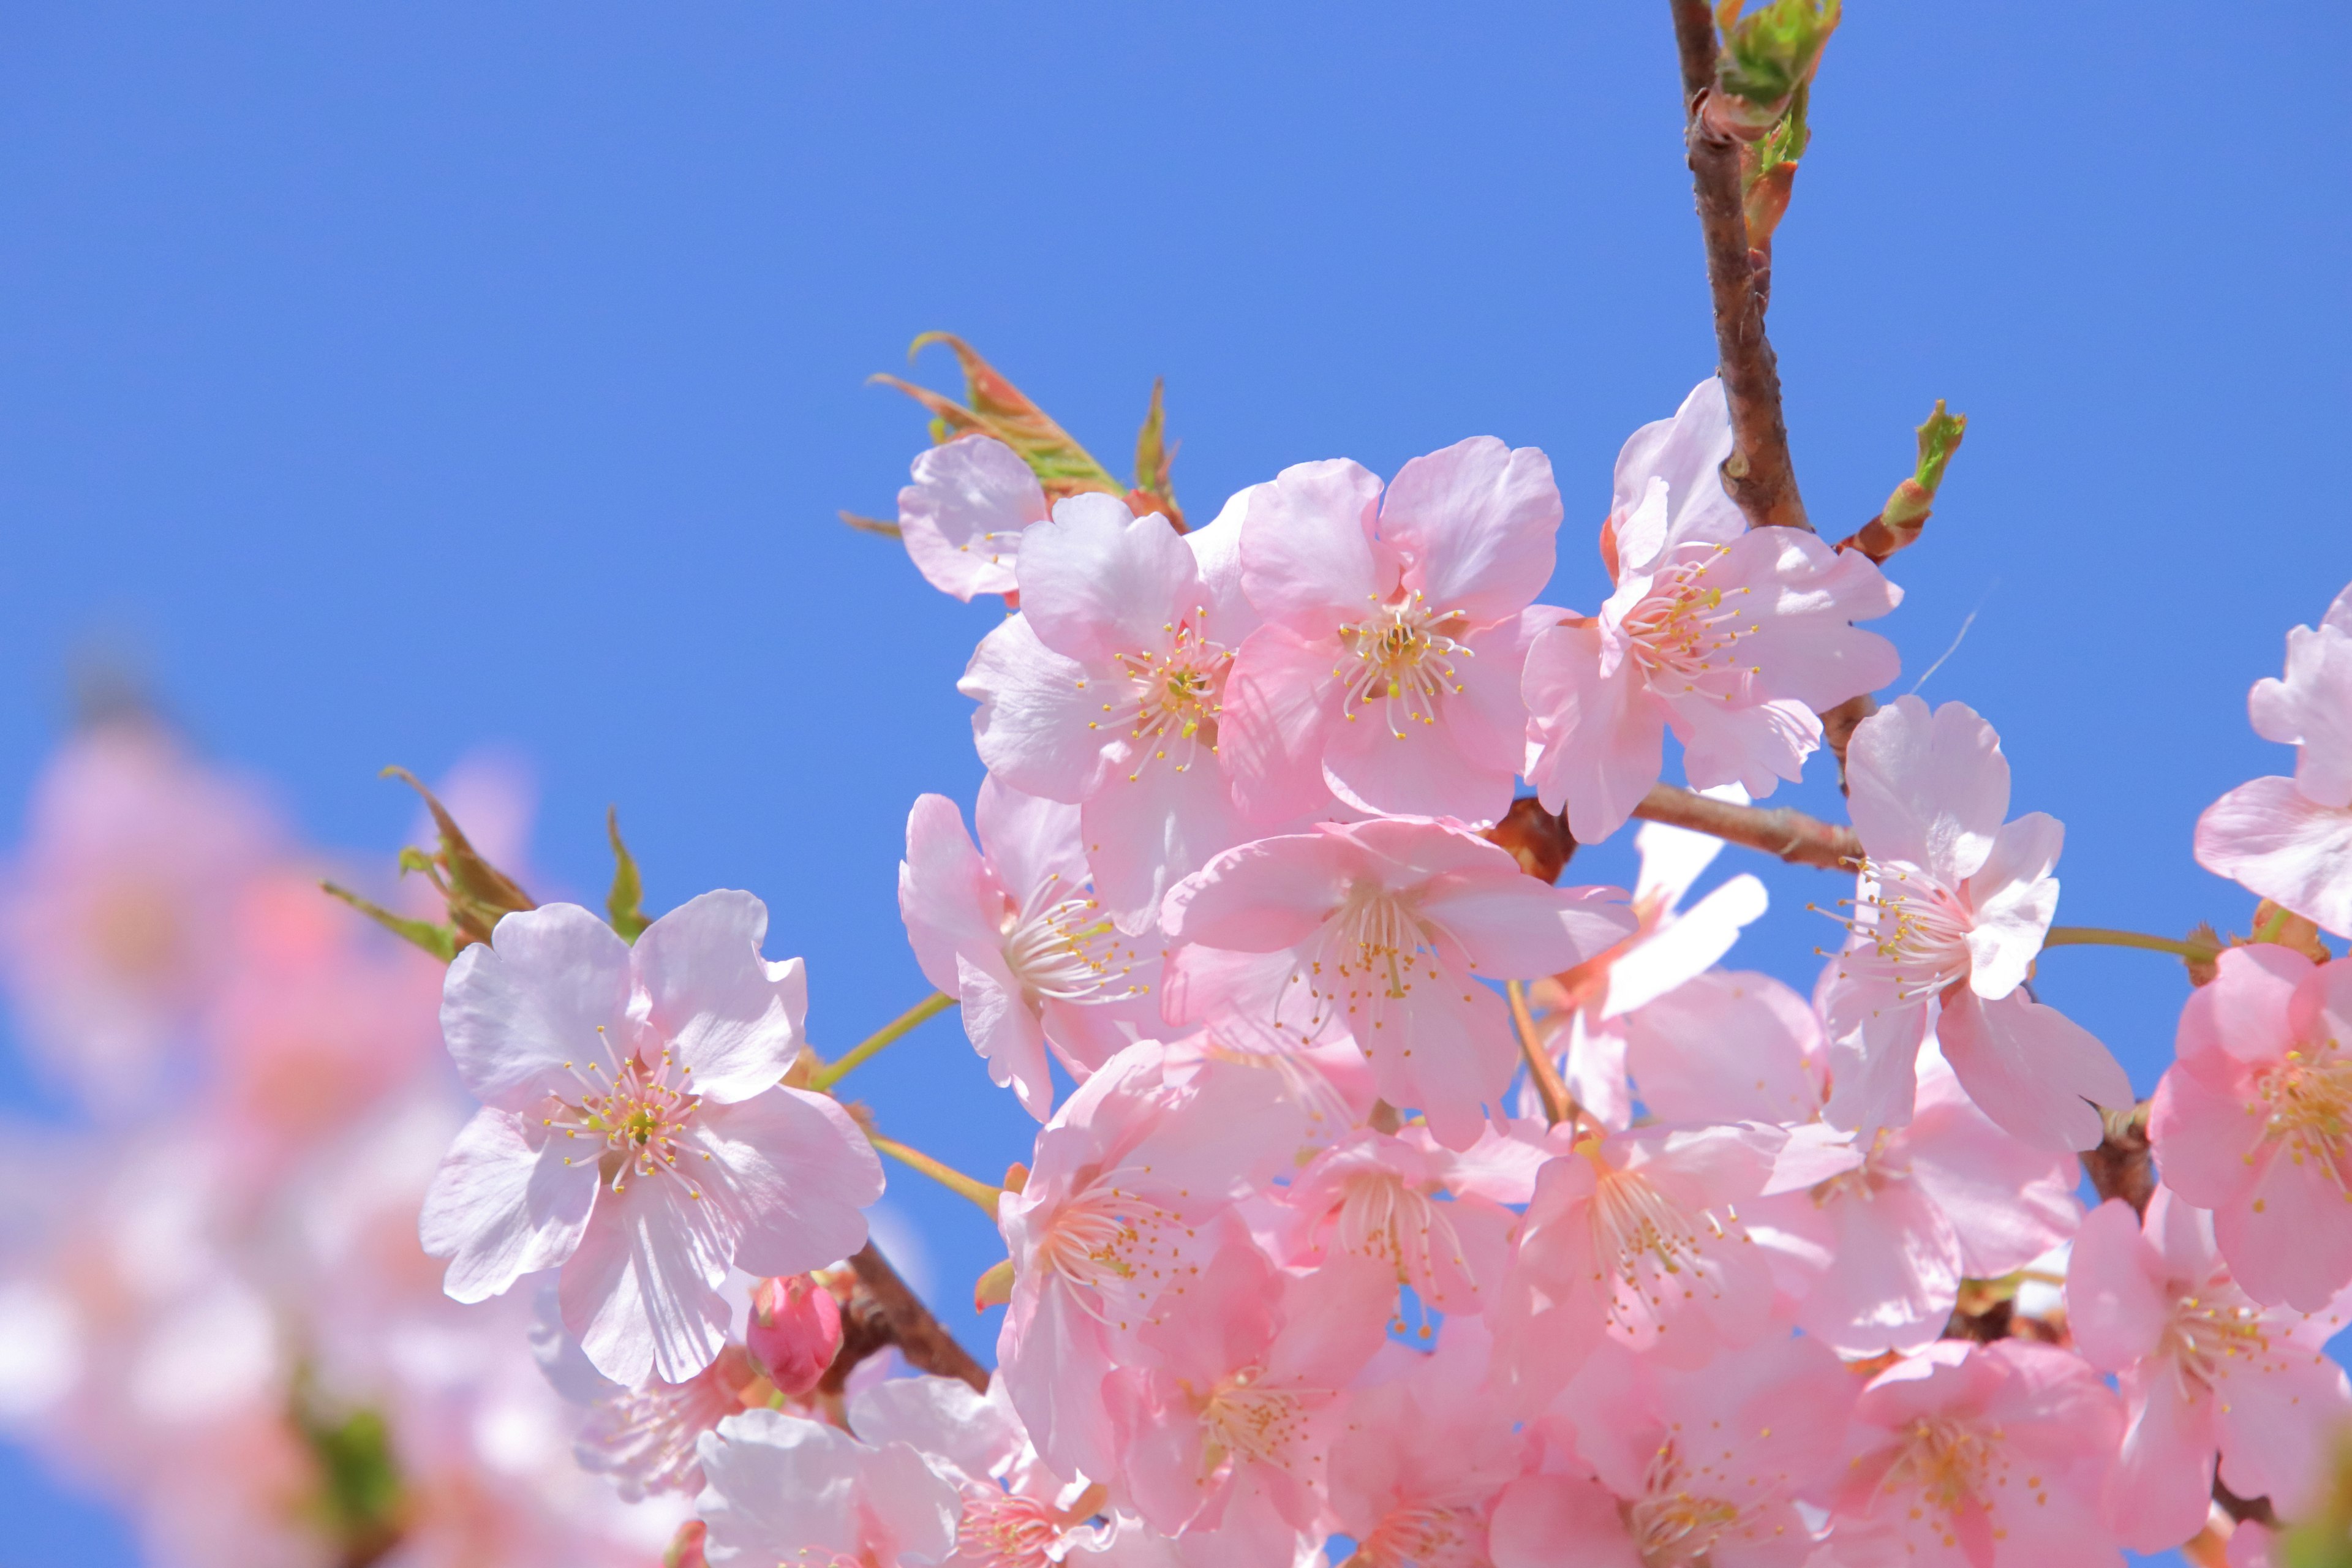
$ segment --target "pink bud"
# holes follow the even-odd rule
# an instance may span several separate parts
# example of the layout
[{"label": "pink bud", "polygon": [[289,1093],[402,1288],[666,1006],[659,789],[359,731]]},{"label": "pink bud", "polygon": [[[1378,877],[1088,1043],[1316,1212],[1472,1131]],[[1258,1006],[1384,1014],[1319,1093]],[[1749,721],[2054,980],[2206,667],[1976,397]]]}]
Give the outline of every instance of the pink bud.
[{"label": "pink bud", "polygon": [[681,1524],[663,1557],[664,1568],[709,1568],[704,1550],[708,1528],[700,1519],[693,1519]]},{"label": "pink bud", "polygon": [[789,1397],[805,1394],[816,1385],[840,1350],[843,1335],[839,1306],[830,1290],[808,1274],[766,1279],[753,1289],[747,1348],[779,1389]]}]

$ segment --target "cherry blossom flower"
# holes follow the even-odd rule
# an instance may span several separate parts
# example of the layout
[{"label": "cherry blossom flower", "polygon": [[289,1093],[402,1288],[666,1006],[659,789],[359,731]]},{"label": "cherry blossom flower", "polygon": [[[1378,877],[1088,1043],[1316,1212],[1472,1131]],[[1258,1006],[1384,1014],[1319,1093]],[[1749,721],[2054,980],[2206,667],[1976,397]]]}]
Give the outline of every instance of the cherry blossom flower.
[{"label": "cherry blossom flower", "polygon": [[1171,890],[1163,911],[1164,930],[1184,943],[1170,960],[1162,1007],[1171,1023],[1213,1022],[1297,1045],[1349,1035],[1370,1061],[1381,1094],[1393,1105],[1423,1110],[1441,1143],[1465,1149],[1485,1127],[1484,1105],[1499,1103],[1518,1058],[1503,1000],[1478,980],[1553,973],[1596,953],[1622,936],[1631,922],[1614,889],[1556,889],[1521,872],[1511,854],[1452,823],[1391,817],[1256,841],[1224,853]]},{"label": "cherry blossom flower", "polygon": [[1833,1355],[1808,1339],[1771,1340],[1696,1370],[1676,1370],[1608,1343],[1598,1349],[1558,1404],[1573,1420],[1538,1422],[1553,1447],[1561,1430],[1572,1433],[1573,1451],[1546,1458],[1542,1470],[1513,1483],[1496,1510],[1492,1529],[1495,1568],[1707,1563],[1713,1568],[1796,1568],[1809,1560],[1816,1537],[1796,1505],[1824,1480],[1840,1456],[1858,1388]]},{"label": "cherry blossom flower", "polygon": [[1288,1162],[1303,1133],[1303,1120],[1275,1075],[1214,1059],[1175,1065],[1166,1047],[1145,1041],[1119,1053],[1066,1101],[1040,1134],[1025,1184],[1000,1201],[999,1218],[1015,1273],[999,1342],[999,1363],[1013,1403],[1045,1460],[1064,1475],[1108,1476],[1114,1472],[1114,1442],[1101,1390],[1113,1367],[1138,1359],[1137,1334],[1191,1293],[1192,1278],[1223,1239],[1219,1220],[1264,1177]]},{"label": "cherry blossom flower", "polygon": [[1077,805],[1097,895],[1128,930],[1147,929],[1168,887],[1247,835],[1219,763],[1228,674],[1237,647],[1259,622],[1241,592],[1237,543],[1246,491],[1208,526],[1180,537],[1157,513],[1138,519],[1117,499],[1095,493],[1070,497],[1025,538],[1020,570],[1022,609],[981,641],[958,689],[980,702],[972,722],[981,760],[1003,784],[1030,795]]},{"label": "cherry blossom flower", "polygon": [[2319,1312],[2352,1280],[2352,958],[2317,965],[2286,947],[2258,943],[2224,951],[2218,959],[2215,980],[2193,992],[2180,1015],[2176,1059],[2158,1084],[2149,1115],[2149,1136],[2167,1184],[2190,1204],[2210,1211],[2218,1246],[2239,1286],[2257,1302]]},{"label": "cherry blossom flower", "polygon": [[1393,1269],[1398,1285],[1410,1287],[1428,1308],[1449,1314],[1477,1314],[1496,1292],[1507,1267],[1516,1217],[1507,1208],[1473,1190],[1447,1193],[1459,1159],[1434,1142],[1423,1128],[1411,1127],[1395,1136],[1363,1130],[1322,1151],[1283,1188],[1281,1203],[1297,1220],[1297,1233],[1286,1257],[1292,1263],[1315,1263],[1337,1252],[1378,1260]]},{"label": "cherry blossom flower", "polygon": [[1503,1300],[1490,1313],[1503,1364],[1497,1379],[1519,1409],[1538,1407],[1556,1393],[1603,1334],[1679,1365],[1699,1365],[1719,1352],[1751,1343],[1764,1331],[1772,1305],[1771,1275],[1741,1221],[1738,1208],[1769,1191],[1787,1134],[1755,1123],[1696,1128],[1647,1127],[1579,1142],[1572,1153],[1548,1162],[1539,1173]]},{"label": "cherry blossom flower", "polygon": [[700,1460],[708,1483],[697,1509],[707,1528],[704,1552],[712,1568],[768,1568],[780,1563],[801,1568],[914,1568],[943,1563],[953,1549],[962,1503],[956,1485],[908,1444],[895,1440],[873,1447],[835,1427],[761,1406],[730,1416],[700,1439]]},{"label": "cherry blossom flower", "polygon": [[1109,1056],[1159,1024],[1157,950],[1144,954],[1118,929],[1090,891],[1077,806],[1021,795],[992,778],[982,783],[975,814],[983,847],[976,849],[953,803],[935,794],[919,797],[908,822],[907,856],[899,873],[899,908],[923,973],[941,992],[960,997],[965,1030],[1000,1086],[1011,1084],[1024,1108],[1042,1122],[1051,1112],[1053,1089],[1045,1055],[1049,1045],[1079,1080]]},{"label": "cherry blossom flower", "polygon": [[901,1443],[915,1449],[961,1492],[955,1549],[941,1568],[1045,1568],[1062,1560],[1070,1547],[1097,1536],[1088,1522],[1106,1497],[1102,1489],[1059,1477],[1043,1464],[997,1379],[984,1395],[959,1380],[936,1376],[887,1379],[860,1392],[848,1403],[848,1423],[863,1442],[875,1446]]},{"label": "cherry blossom flower", "polygon": [[912,484],[899,490],[899,529],[909,556],[930,584],[963,601],[983,593],[1013,595],[1016,586],[1016,566],[1024,530],[1049,515],[1043,487],[1026,462],[1008,446],[986,436],[968,435],[928,449],[913,461]]},{"label": "cherry blossom flower", "polygon": [[1266,625],[1242,645],[1228,683],[1223,757],[1243,808],[1262,824],[1276,824],[1318,807],[1332,794],[1362,812],[1444,816],[1491,823],[1507,810],[1521,758],[1524,715],[1517,690],[1528,637],[1559,612],[1529,609],[1552,573],[1560,503],[1545,455],[1481,436],[1404,464],[1383,497],[1378,478],[1345,458],[1296,465],[1250,494],[1241,542],[1244,589]]},{"label": "cherry blossom flower", "polygon": [[2076,1347],[2094,1366],[2119,1373],[2127,1422],[2110,1491],[2110,1519],[2126,1547],[2153,1552],[2180,1544],[2204,1526],[2219,1449],[2221,1479],[2239,1497],[2268,1497],[2282,1516],[2298,1519],[2320,1500],[2335,1439],[2352,1421],[2352,1384],[2324,1352],[2326,1340],[2352,1321],[2352,1292],[2340,1293],[2326,1311],[2313,1314],[2256,1305],[2232,1280],[2215,1247],[2211,1216],[2159,1186],[2143,1221],[2121,1199],[2109,1200],[2086,1219],[2073,1248],[2066,1285],[2067,1321]]},{"label": "cherry blossom flower", "polygon": [[1344,1425],[1330,1449],[1328,1487],[1332,1515],[1339,1530],[1354,1538],[1361,1568],[1486,1568],[1486,1520],[1496,1498],[1522,1470],[1524,1440],[1496,1416],[1484,1388],[1491,1344],[1470,1321],[1450,1320],[1434,1353],[1422,1354],[1390,1347],[1380,1353],[1405,1370],[1365,1386],[1382,1365],[1378,1357],[1346,1403]]},{"label": "cherry blossom flower", "polygon": [[2263,739],[2299,747],[2295,776],[2259,778],[2226,795],[2200,817],[2195,842],[2199,863],[2341,936],[2352,936],[2352,586],[2332,603],[2318,629],[2297,626],[2288,635],[2285,678],[2261,679],[2251,690],[2249,706],[2252,727]]},{"label": "cherry blossom flower", "polygon": [[[1653,822],[1635,836],[1641,863],[1632,904],[1636,929],[1613,946],[1571,970],[1529,985],[1529,1000],[1547,1008],[1550,1047],[1562,1061],[1563,1079],[1579,1105],[1610,1129],[1629,1126],[1633,1105],[1626,1076],[1628,1016],[1710,969],[1767,907],[1768,896],[1760,880],[1747,872],[1729,879],[1685,912],[1676,907],[1723,847],[1721,838]],[[1532,1083],[1523,1086],[1521,1114],[1541,1113]],[[1747,795],[1736,784],[1712,793],[1745,804]]]},{"label": "cherry blossom flower", "polygon": [[1794,781],[1823,733],[1816,712],[1893,680],[1900,663],[1890,643],[1851,624],[1892,611],[1902,596],[1864,554],[1837,550],[1802,529],[1748,528],[1717,475],[1733,443],[1721,383],[1712,378],[1694,389],[1674,418],[1642,427],[1621,451],[1601,552],[1616,588],[1597,616],[1554,617],[1532,640],[1526,659],[1527,774],[1547,808],[1564,812],[1578,841],[1594,843],[1618,829],[1662,773],[1664,736],[1670,727],[1685,748],[1685,771],[1694,788],[1739,783],[1755,797],[1769,794],[1780,778]]},{"label": "cherry blossom flower", "polygon": [[583,908],[560,903],[505,917],[489,943],[467,947],[449,969],[442,1026],[461,1078],[486,1104],[459,1134],[426,1196],[421,1227],[427,1252],[452,1259],[445,1289],[461,1302],[501,1293],[523,1274],[561,1266],[562,1320],[600,1373],[624,1384],[685,1381],[709,1364],[723,1344],[730,1310],[716,1289],[734,1264],[761,1275],[797,1273],[840,1259],[864,1242],[863,1207],[881,1194],[879,1161],[844,1110],[827,1097],[777,1086],[802,1045],[804,982],[800,961],[763,962],[766,908],[745,892],[704,893],[654,922],[631,947]]},{"label": "cherry blossom flower", "polygon": [[1847,752],[1851,815],[1867,857],[1859,877],[1848,947],[1832,960],[1822,999],[1830,1030],[1833,1085],[1829,1121],[1868,1132],[1910,1119],[1916,1054],[1933,1022],[1945,1056],[1971,1098],[2003,1129],[2034,1146],[2070,1151],[2095,1147],[2104,1134],[2098,1108],[2132,1105],[2130,1082],[2105,1047],[2055,1009],[2035,1001],[2022,986],[2054,914],[2060,885],[2050,873],[2063,844],[2063,826],[2039,812],[2005,823],[2011,776],[1993,729],[1963,703],[1935,709],[1908,695],[1860,723]]},{"label": "cherry blossom flower", "polygon": [[2123,1562],[2101,1518],[2100,1498],[2122,1429],[2118,1402],[2088,1364],[2071,1352],[2013,1339],[1983,1345],[1944,1340],[1882,1372],[1869,1383],[1857,1404],[1830,1539],[1820,1563],[1826,1568],[2074,1568]]},{"label": "cherry blossom flower", "polygon": [[65,1082],[95,1109],[113,1118],[141,1108],[170,1075],[173,1048],[189,1047],[194,1020],[225,973],[236,927],[230,918],[248,880],[268,868],[278,849],[277,826],[253,786],[205,767],[159,727],[142,721],[117,721],[82,731],[59,751],[34,787],[26,844],[0,883],[0,958],[26,1045],[41,1069]]},{"label": "cherry blossom flower", "polygon": [[1138,1336],[1158,1354],[1154,1365],[1124,1370],[1105,1387],[1122,1443],[1117,1469],[1143,1521],[1165,1533],[1196,1539],[1208,1562],[1283,1568],[1297,1557],[1300,1534],[1312,1531],[1322,1510],[1328,1446],[1339,1429],[1342,1390],[1381,1347],[1395,1300],[1392,1272],[1374,1261],[1343,1256],[1306,1275],[1284,1274],[1244,1239],[1227,1244],[1203,1269],[1182,1310],[1162,1315]]}]

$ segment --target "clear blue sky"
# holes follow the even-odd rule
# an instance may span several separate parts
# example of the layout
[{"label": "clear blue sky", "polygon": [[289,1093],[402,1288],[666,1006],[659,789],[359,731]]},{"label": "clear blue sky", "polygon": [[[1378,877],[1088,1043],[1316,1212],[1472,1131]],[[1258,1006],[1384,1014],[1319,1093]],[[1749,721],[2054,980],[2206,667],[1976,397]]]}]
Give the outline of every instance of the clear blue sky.
[{"label": "clear blue sky", "polygon": [[[1590,543],[1623,436],[1671,410],[1713,359],[1664,4],[1562,5],[24,5],[0,13],[0,813],[11,824],[61,721],[70,651],[96,637],[142,648],[164,700],[208,751],[273,777],[312,837],[388,853],[411,813],[373,771],[394,760],[430,773],[486,742],[520,749],[545,782],[538,860],[577,889],[602,885],[602,811],[619,802],[657,903],[731,884],[769,899],[774,953],[808,956],[820,1040],[855,1038],[921,994],[894,906],[904,812],[924,789],[968,796],[980,778],[954,678],[995,611],[932,595],[895,546],[842,530],[835,509],[886,513],[923,434],[913,408],[860,383],[929,327],[967,334],[1097,451],[1122,467],[1154,374],[1167,376],[1179,492],[1196,511],[1292,461],[1347,454],[1380,469],[1475,432],[1548,450],[1568,504],[1554,602],[1591,610],[1604,588]],[[2068,821],[2063,919],[2170,931],[2251,908],[2189,860],[2194,815],[2228,786],[2287,763],[2245,730],[2243,692],[2352,574],[2345,504],[2347,231],[2340,5],[1854,2],[1816,90],[1816,139],[1778,244],[1774,313],[1800,478],[1825,531],[1859,524],[1907,468],[1911,427],[1941,395],[1972,422],[1927,541],[1896,563],[1906,686],[1979,616],[1923,696],[1970,700],[2003,732],[2022,809]],[[942,1021],[862,1077],[894,1131],[978,1172],[1022,1153],[1025,1125]],[[2166,1059],[2183,982],[2153,956],[2074,950],[2044,964],[2043,991],[2114,1045],[2145,1093]],[[0,1464],[0,1563],[132,1562],[118,1537],[70,1540],[77,1516],[10,1458]],[[940,1297],[952,1304],[997,1244],[967,1208],[904,1178],[891,1198],[929,1231]],[[1734,958],[1807,983],[1822,876],[1774,869],[1777,912]]]}]

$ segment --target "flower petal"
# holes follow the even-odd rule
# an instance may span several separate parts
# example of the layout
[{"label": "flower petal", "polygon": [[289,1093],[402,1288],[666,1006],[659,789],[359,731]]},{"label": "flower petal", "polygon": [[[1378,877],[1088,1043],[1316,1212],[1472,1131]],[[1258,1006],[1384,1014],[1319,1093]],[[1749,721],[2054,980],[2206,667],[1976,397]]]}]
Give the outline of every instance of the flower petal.
[{"label": "flower petal", "polygon": [[633,966],[649,1005],[648,1024],[679,1063],[692,1073],[690,1088],[707,1101],[740,1100],[760,1093],[778,1080],[804,1046],[802,1026],[806,1005],[805,971],[798,957],[771,963],[761,956],[769,918],[763,902],[747,891],[717,890],[701,894],[655,921],[640,936],[633,951]]},{"label": "flower petal", "polygon": [[633,1048],[628,1017],[631,949],[608,925],[581,906],[558,903],[509,914],[498,923],[490,944],[472,944],[458,954],[446,978],[440,1021],[453,1059],[467,1088],[484,1102],[519,1112],[535,1112],[548,1093],[577,1089],[568,1064],[603,1056]]},{"label": "flower petal", "polygon": [[574,1252],[589,1219],[597,1187],[594,1151],[573,1164],[563,1156],[579,1144],[528,1118],[494,1108],[483,1108],[461,1129],[426,1191],[420,1217],[419,1238],[427,1256],[451,1258],[444,1288],[452,1300],[471,1303],[503,1292],[523,1275],[559,1266]]}]

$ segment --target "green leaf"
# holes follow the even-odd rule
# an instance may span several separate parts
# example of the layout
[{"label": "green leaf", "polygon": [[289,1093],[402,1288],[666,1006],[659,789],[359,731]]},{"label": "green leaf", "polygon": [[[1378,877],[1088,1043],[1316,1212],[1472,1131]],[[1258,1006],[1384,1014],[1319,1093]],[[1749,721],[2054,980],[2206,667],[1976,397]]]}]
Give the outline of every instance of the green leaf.
[{"label": "green leaf", "polygon": [[307,1509],[337,1542],[341,1563],[373,1563],[395,1547],[404,1529],[405,1489],[388,1425],[381,1412],[365,1407],[346,1411],[328,1409],[321,1401],[309,1366],[299,1364],[295,1373],[289,1413],[291,1423],[308,1447],[319,1471],[320,1489]]},{"label": "green leaf", "polygon": [[615,860],[615,870],[607,900],[608,917],[614,931],[632,945],[651,922],[641,910],[642,886],[639,870],[617,827],[617,807],[608,807],[608,832]]},{"label": "green leaf", "polygon": [[1938,399],[1928,419],[1916,428],[1918,458],[1916,474],[1916,482],[1931,495],[1939,489],[1949,459],[1961,445],[1967,424],[1966,416],[1948,414],[1944,400]]},{"label": "green leaf", "polygon": [[1741,0],[1723,0],[1717,11],[1724,45],[1717,65],[1718,90],[1778,118],[1794,93],[1812,79],[1827,42],[1841,20],[1841,0],[1769,0],[1750,15],[1740,16]]},{"label": "green leaf", "polygon": [[1051,502],[1082,492],[1102,492],[1124,497],[1128,491],[1062,427],[967,343],[953,334],[936,331],[918,335],[909,350],[909,360],[929,344],[943,343],[956,354],[966,379],[966,403],[960,404],[943,395],[886,374],[869,379],[901,391],[934,415],[933,437],[940,443],[968,433],[984,434],[1007,445],[1029,465]]},{"label": "green leaf", "polygon": [[399,916],[329,880],[320,885],[330,895],[342,900],[389,931],[446,963],[453,960],[457,949],[457,931],[450,926]]},{"label": "green leaf", "polygon": [[1129,502],[1139,513],[1154,510],[1166,516],[1180,533],[1186,528],[1169,475],[1176,449],[1165,440],[1164,377],[1156,380],[1148,413],[1138,437],[1135,487]]},{"label": "green leaf", "polygon": [[407,783],[424,800],[436,823],[440,843],[436,851],[404,850],[400,860],[404,870],[422,870],[443,894],[461,947],[471,942],[488,942],[499,920],[508,913],[534,909],[536,904],[519,886],[478,854],[443,805],[406,769],[393,765],[379,776],[396,777]]}]

